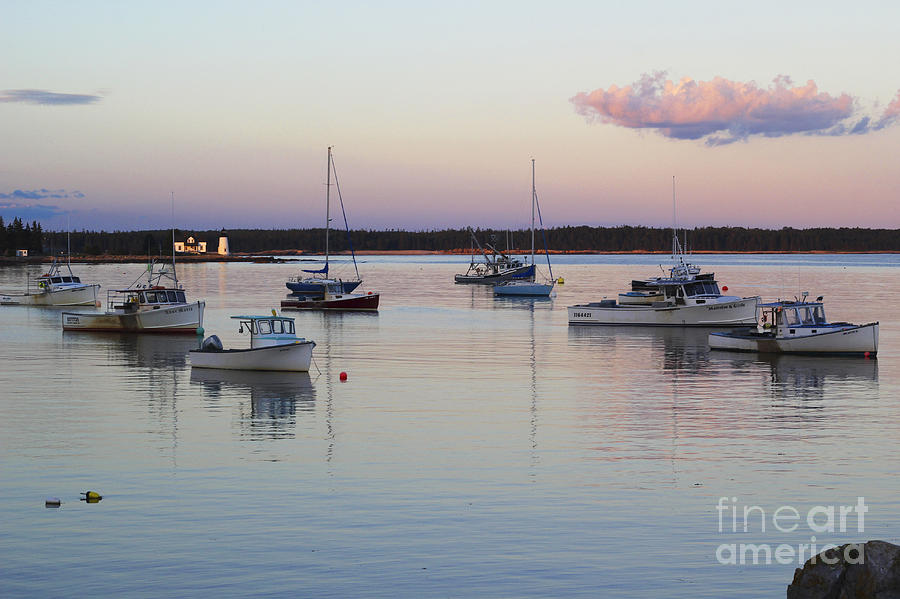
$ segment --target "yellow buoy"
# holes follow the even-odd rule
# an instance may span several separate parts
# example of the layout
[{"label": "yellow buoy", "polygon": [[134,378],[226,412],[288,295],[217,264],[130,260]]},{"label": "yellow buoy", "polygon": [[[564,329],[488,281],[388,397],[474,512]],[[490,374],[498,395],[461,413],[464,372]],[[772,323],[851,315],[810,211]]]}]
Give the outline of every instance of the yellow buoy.
[{"label": "yellow buoy", "polygon": [[557,281],[558,284],[563,285],[564,283],[564,279],[563,277],[559,277]]}]

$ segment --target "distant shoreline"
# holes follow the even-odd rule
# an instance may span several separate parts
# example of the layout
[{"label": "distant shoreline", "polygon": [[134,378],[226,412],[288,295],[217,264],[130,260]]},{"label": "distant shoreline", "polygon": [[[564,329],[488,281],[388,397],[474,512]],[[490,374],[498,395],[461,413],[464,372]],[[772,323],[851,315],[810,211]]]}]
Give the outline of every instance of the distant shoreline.
[{"label": "distant shoreline", "polygon": [[[234,254],[229,256],[214,254],[190,255],[176,255],[177,263],[223,262],[244,263],[274,263],[293,262],[282,257],[317,259],[323,258],[324,254],[310,253],[299,250],[277,250],[267,252]],[[824,251],[820,250],[802,251],[731,251],[693,250],[690,254],[703,255],[717,254],[724,255],[883,255],[900,253],[893,251]],[[480,252],[472,252],[468,249],[447,251],[421,250],[378,250],[358,252],[356,256],[458,256],[462,257],[481,256]],[[76,263],[88,264],[125,263],[146,263],[152,258],[162,261],[169,261],[171,257],[166,257],[138,255],[114,255],[74,256],[70,259]],[[622,251],[550,250],[551,255],[669,255],[670,251],[638,250]],[[30,256],[25,258],[19,257],[0,257],[0,265],[33,264],[49,263],[53,260],[53,256]],[[509,250],[506,254],[517,255],[529,255],[531,250]],[[334,252],[334,256],[350,256],[349,252]],[[544,252],[535,252],[539,255]]]}]

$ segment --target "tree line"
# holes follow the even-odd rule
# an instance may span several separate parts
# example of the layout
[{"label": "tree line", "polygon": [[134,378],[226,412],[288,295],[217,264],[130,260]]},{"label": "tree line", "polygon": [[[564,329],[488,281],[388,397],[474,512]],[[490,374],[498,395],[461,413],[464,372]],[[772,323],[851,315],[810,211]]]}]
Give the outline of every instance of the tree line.
[{"label": "tree line", "polygon": [[[853,228],[768,229],[736,227],[700,227],[678,231],[679,238],[691,251],[793,252],[817,251],[830,252],[900,252],[900,230]],[[585,226],[554,227],[537,234],[538,250],[546,246],[553,251],[599,252],[668,251],[672,244],[672,229],[636,226],[595,227]],[[474,245],[468,229],[413,231],[393,230],[331,230],[329,247],[332,252],[345,252],[352,247],[356,252],[377,251],[454,251],[467,250]],[[259,253],[298,250],[308,253],[324,252],[325,232],[323,228],[291,229],[176,230],[175,239],[183,242],[189,235],[200,241],[207,241],[209,250],[215,253],[220,235],[227,235],[232,253]],[[71,231],[70,238],[72,254],[97,255],[171,255],[172,230],[112,231]],[[6,226],[0,225],[0,251],[9,255],[17,249],[28,249],[30,253],[58,254],[66,249],[68,232],[62,231],[44,232],[39,223],[24,224],[18,217]],[[482,245],[489,243],[502,250],[508,247],[523,250],[530,248],[530,230],[476,229],[475,236]]]},{"label": "tree line", "polygon": [[9,224],[5,224],[1,215],[0,217],[0,255],[14,255],[16,250],[28,250],[29,254],[38,254],[43,253],[44,235],[41,224],[35,221],[29,224],[16,217]]}]

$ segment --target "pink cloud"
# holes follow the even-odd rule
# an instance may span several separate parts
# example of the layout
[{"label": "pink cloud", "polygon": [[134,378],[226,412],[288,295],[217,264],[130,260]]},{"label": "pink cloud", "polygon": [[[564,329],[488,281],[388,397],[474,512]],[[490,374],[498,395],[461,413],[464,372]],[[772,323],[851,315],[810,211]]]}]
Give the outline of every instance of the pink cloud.
[{"label": "pink cloud", "polygon": [[754,82],[736,82],[720,77],[705,82],[684,78],[677,82],[666,79],[666,72],[643,75],[640,80],[628,86],[582,92],[571,98],[577,112],[590,120],[631,128],[654,129],[667,137],[675,139],[706,139],[706,145],[722,145],[746,139],[753,135],[773,137],[795,134],[839,135],[864,133],[887,125],[900,114],[900,94],[874,127],[869,125],[871,117],[862,117],[853,125],[842,122],[854,115],[856,100],[846,92],[836,96],[819,91],[814,81],[795,86],[788,76],[778,76],[768,88],[761,88]]}]

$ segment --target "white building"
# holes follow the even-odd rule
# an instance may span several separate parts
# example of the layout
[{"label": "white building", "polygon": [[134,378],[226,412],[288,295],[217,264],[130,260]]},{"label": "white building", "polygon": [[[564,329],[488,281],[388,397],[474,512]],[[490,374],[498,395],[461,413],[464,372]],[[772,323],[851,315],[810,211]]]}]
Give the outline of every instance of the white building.
[{"label": "white building", "polygon": [[219,238],[218,245],[218,249],[217,254],[224,256],[230,256],[230,250],[229,246],[228,237],[223,233]]},{"label": "white building", "polygon": [[193,237],[189,237],[185,242],[175,242],[174,247],[175,253],[188,254],[201,254],[207,252],[207,242],[203,241],[196,242]]},{"label": "white building", "polygon": [[16,251],[16,257],[27,257],[28,255],[28,250],[26,249],[19,249],[17,250]]}]

